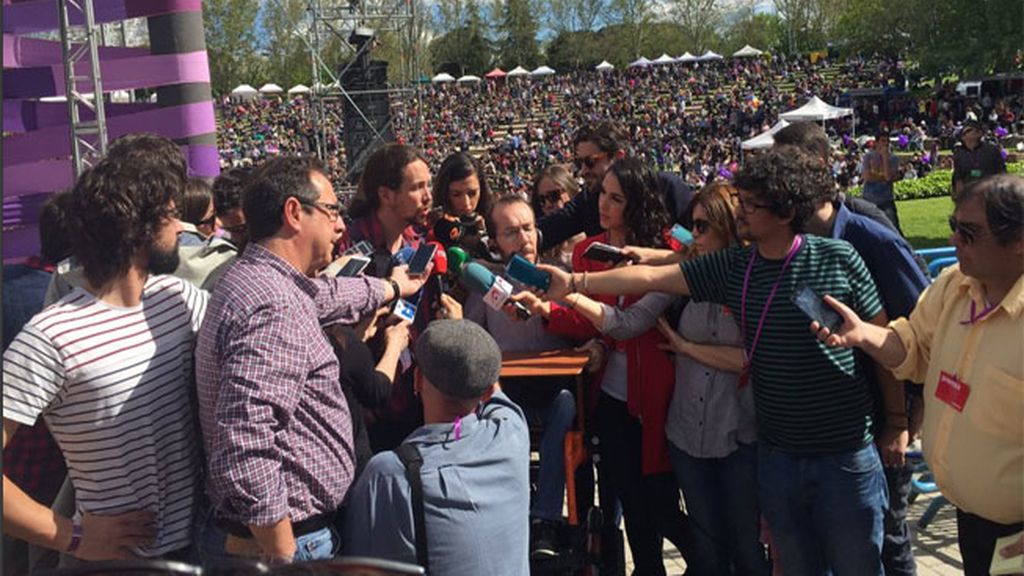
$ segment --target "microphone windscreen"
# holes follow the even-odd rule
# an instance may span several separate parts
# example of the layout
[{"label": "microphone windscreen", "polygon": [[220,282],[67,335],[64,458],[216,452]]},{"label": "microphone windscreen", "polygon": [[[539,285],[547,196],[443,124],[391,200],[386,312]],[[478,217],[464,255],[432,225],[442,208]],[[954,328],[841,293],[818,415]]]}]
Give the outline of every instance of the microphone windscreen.
[{"label": "microphone windscreen", "polygon": [[470,261],[470,258],[463,248],[456,246],[452,246],[447,249],[447,258],[449,268],[454,271],[455,274],[461,274],[464,266]]},{"label": "microphone windscreen", "polygon": [[441,217],[434,225],[432,231],[435,239],[439,242],[446,246],[453,245],[459,241],[463,233],[463,227],[459,220],[446,216]]},{"label": "microphone windscreen", "polygon": [[437,242],[430,242],[430,244],[435,246],[435,250],[432,273],[434,275],[443,275],[448,273],[448,258],[443,246]]},{"label": "microphone windscreen", "polygon": [[470,290],[482,294],[487,293],[495,281],[495,277],[493,273],[485,267],[475,262],[469,262],[463,269],[460,281]]}]

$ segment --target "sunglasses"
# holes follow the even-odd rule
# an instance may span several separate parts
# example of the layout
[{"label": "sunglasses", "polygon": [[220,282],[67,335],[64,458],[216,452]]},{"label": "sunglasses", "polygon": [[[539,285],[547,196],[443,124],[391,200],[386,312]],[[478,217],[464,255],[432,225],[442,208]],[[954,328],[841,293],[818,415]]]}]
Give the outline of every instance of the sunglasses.
[{"label": "sunglasses", "polygon": [[607,153],[603,152],[599,152],[586,157],[575,159],[573,163],[577,171],[580,171],[584,165],[589,169],[593,169],[598,161],[603,157],[607,157]]},{"label": "sunglasses", "polygon": [[698,233],[703,234],[707,233],[710,229],[711,225],[709,221],[704,219],[695,219],[693,222],[693,231]]},{"label": "sunglasses", "polygon": [[979,238],[985,235],[984,231],[978,225],[959,221],[955,216],[950,216],[948,221],[951,231],[955,234],[959,234],[965,244],[969,245]]},{"label": "sunglasses", "polygon": [[556,189],[548,192],[538,192],[537,197],[538,202],[540,205],[549,204],[557,204],[562,198],[564,192],[560,189]]}]

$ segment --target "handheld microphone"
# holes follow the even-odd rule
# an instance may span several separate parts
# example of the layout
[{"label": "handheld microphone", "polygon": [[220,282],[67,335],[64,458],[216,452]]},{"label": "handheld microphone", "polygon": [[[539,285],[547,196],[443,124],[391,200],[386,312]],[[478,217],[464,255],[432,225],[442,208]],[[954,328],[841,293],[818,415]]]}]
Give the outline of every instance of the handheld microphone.
[{"label": "handheld microphone", "polygon": [[433,260],[432,275],[448,275],[449,263],[448,256],[443,246],[437,242],[429,242],[428,244],[434,245],[436,249]]},{"label": "handheld microphone", "polygon": [[447,247],[457,245],[464,233],[464,227],[461,221],[456,217],[446,214],[442,214],[434,224],[432,228],[432,234],[435,240]]},{"label": "handheld microphone", "polygon": [[446,249],[447,256],[448,268],[453,276],[461,276],[464,266],[472,260],[462,247],[453,246]]},{"label": "handheld microphone", "polygon": [[[498,311],[508,302],[514,287],[505,279],[495,275],[480,263],[470,262],[462,270],[461,282],[469,290],[483,295],[484,302],[491,308]],[[519,318],[525,320],[531,317],[529,310],[520,302],[512,302]]]}]

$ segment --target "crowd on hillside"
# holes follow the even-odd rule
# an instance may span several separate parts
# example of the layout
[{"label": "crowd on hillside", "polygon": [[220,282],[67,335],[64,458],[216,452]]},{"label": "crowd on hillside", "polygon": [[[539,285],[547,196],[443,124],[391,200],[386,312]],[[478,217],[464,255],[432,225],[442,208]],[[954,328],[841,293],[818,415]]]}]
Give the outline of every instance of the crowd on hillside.
[{"label": "crowd on hillside", "polygon": [[[437,84],[423,87],[419,107],[408,101],[392,101],[392,127],[401,141],[416,142],[435,165],[453,151],[466,150],[478,156],[500,190],[525,192],[534,175],[547,164],[570,161],[572,135],[578,126],[604,118],[623,122],[631,133],[639,155],[664,170],[681,172],[694,185],[733,173],[742,159],[740,143],[771,127],[780,113],[802,105],[812,94],[833,105],[838,102],[856,109],[854,118],[830,122],[826,128],[843,153],[836,160],[835,175],[844,185],[858,184],[860,158],[865,149],[865,138],[881,129],[891,133],[898,150],[914,152],[905,169],[908,177],[924,175],[937,164],[937,150],[952,148],[960,122],[971,116],[987,124],[997,136],[1021,132],[1022,96],[968,98],[957,93],[954,85],[944,85],[921,98],[920,91],[906,92],[906,73],[900,64],[878,59],[853,59],[837,65],[824,60],[815,64],[778,57],[764,60],[732,60],[558,75],[539,80],[520,78],[477,85]],[[315,151],[314,116],[308,101],[270,98],[241,101],[226,99],[218,105],[221,164],[225,167],[258,163],[269,156]],[[341,99],[326,102],[326,150],[334,180],[345,180]],[[849,98],[850,90],[874,89],[876,97]]]}]

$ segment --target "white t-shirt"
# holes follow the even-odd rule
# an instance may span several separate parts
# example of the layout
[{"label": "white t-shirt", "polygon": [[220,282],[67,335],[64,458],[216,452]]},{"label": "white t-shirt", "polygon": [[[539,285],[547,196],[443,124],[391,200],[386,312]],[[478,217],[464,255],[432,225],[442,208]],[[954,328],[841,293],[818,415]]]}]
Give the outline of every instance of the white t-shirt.
[{"label": "white t-shirt", "polygon": [[190,545],[192,515],[199,484],[201,463],[193,396],[193,344],[207,306],[207,293],[174,276],[153,276],[145,283],[141,305],[130,308],[111,307],[79,287],[31,319],[3,355],[3,417],[30,426],[42,415],[64,456],[75,491],[77,510],[100,514],[114,514],[138,510],[155,511],[158,528],[156,542],[137,551],[142,556],[158,556]]}]

